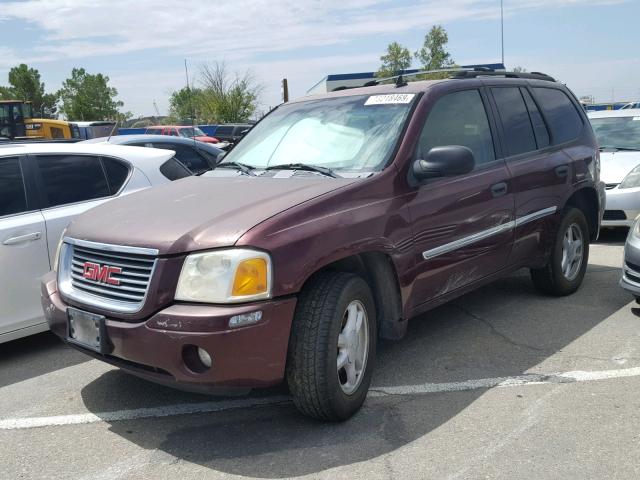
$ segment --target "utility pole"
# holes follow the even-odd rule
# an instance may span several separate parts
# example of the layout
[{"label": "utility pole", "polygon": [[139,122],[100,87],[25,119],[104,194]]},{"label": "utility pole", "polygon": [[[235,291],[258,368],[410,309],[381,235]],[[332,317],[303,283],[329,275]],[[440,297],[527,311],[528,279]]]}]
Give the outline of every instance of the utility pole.
[{"label": "utility pole", "polygon": [[503,1],[505,0],[500,0],[501,25],[501,48],[502,56],[501,54],[502,62],[503,67],[504,65],[505,60],[504,49],[504,14]]},{"label": "utility pole", "polygon": [[289,100],[288,81],[285,77],[282,81],[281,87],[282,91],[282,98],[284,103],[287,103]]}]

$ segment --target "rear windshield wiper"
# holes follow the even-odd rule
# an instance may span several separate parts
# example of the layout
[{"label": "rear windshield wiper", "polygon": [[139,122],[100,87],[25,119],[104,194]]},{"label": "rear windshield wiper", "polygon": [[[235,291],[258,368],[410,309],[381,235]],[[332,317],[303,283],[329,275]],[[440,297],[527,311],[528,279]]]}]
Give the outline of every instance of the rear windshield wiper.
[{"label": "rear windshield wiper", "polygon": [[237,170],[239,170],[243,173],[250,176],[255,176],[255,175],[250,167],[242,163],[234,162],[222,162],[216,166],[216,170],[218,168],[233,168]]},{"label": "rear windshield wiper", "polygon": [[265,170],[273,170],[277,169],[286,170],[301,170],[317,172],[330,177],[334,178],[338,178],[338,177],[333,170],[327,167],[298,163],[291,163],[289,164],[282,164],[270,166],[266,167]]}]

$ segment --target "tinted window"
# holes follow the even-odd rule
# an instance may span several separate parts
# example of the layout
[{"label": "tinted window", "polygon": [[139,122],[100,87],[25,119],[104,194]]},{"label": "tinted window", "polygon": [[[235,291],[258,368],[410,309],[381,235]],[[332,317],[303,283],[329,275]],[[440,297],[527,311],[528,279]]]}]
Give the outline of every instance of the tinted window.
[{"label": "tinted window", "polygon": [[25,190],[19,159],[15,157],[9,158],[0,158],[0,217],[23,212],[27,210],[27,206]]},{"label": "tinted window", "polygon": [[515,87],[511,88],[491,88],[501,118],[505,136],[505,142],[507,147],[508,155],[516,155],[536,150],[536,144],[533,129],[525,103],[519,88]]},{"label": "tinted window", "polygon": [[37,156],[37,163],[40,170],[46,196],[48,200],[49,206],[55,206],[90,200],[108,196],[110,193],[105,175],[99,158],[91,156],[65,155],[47,155],[45,156]]},{"label": "tinted window", "polygon": [[164,149],[176,151],[175,159],[176,157],[180,162],[194,173],[198,173],[210,170],[211,168],[203,157],[191,147],[184,145],[161,143],[154,143],[154,147]]},{"label": "tinted window", "polygon": [[521,89],[524,98],[528,109],[531,121],[533,126],[538,148],[545,148],[550,144],[549,133],[542,117],[529,91],[525,89]]},{"label": "tinted window", "polygon": [[122,187],[129,174],[129,167],[122,162],[109,158],[103,158],[103,163],[108,180],[111,194],[116,194]]},{"label": "tinted window", "polygon": [[162,164],[160,168],[160,172],[168,179],[173,181],[193,175],[187,168],[174,158],[172,158]]},{"label": "tinted window", "polygon": [[576,138],[580,133],[583,127],[582,120],[576,108],[564,91],[548,88],[534,88],[534,92],[539,102],[538,102],[547,119],[552,135],[554,143],[558,144],[566,142]]},{"label": "tinted window", "polygon": [[62,129],[62,128],[55,127],[51,127],[50,129],[51,133],[51,137],[54,139],[59,139],[64,138],[64,133]]},{"label": "tinted window", "polygon": [[495,160],[495,154],[487,116],[480,93],[476,90],[468,90],[447,95],[438,100],[430,113],[420,137],[418,155],[424,158],[431,148],[439,146],[457,145],[469,147],[474,154],[477,165],[487,163]]}]

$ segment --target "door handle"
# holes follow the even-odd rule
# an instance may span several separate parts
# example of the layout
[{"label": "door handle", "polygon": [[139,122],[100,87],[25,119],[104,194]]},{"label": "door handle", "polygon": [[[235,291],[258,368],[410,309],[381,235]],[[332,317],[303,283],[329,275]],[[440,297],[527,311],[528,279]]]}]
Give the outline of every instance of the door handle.
[{"label": "door handle", "polygon": [[555,172],[558,177],[563,178],[567,177],[567,176],[569,172],[569,166],[567,165],[563,165],[555,168]]},{"label": "door handle", "polygon": [[491,186],[491,190],[493,197],[498,197],[502,196],[506,194],[508,189],[507,187],[507,183],[505,182],[501,182]]},{"label": "door handle", "polygon": [[28,242],[39,240],[42,236],[41,232],[35,232],[23,235],[9,238],[3,241],[3,245],[10,246]]}]

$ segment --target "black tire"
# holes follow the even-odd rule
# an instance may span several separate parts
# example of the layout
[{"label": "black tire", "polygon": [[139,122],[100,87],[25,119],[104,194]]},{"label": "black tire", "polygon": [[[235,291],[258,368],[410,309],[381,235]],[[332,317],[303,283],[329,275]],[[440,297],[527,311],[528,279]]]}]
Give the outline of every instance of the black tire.
[{"label": "black tire", "polygon": [[[292,394],[296,407],[304,414],[323,421],[342,421],[349,418],[360,409],[366,397],[369,387],[375,359],[377,333],[375,304],[371,290],[365,281],[359,276],[348,273],[327,271],[319,274],[308,282],[299,297],[290,338],[286,377],[289,389]],[[368,344],[366,359],[356,390],[347,395],[343,390],[337,367],[338,335],[341,331],[347,306],[356,300],[364,307],[367,320]]]},{"label": "black tire", "polygon": [[[557,296],[564,296],[574,293],[581,285],[586,271],[589,255],[589,230],[585,216],[581,210],[569,207],[565,209],[555,237],[547,264],[543,267],[538,269],[531,269],[531,278],[537,290],[545,294]],[[582,239],[582,258],[580,266],[574,278],[567,278],[562,270],[563,250],[563,244],[568,228],[573,225],[577,227],[581,233]]]}]

